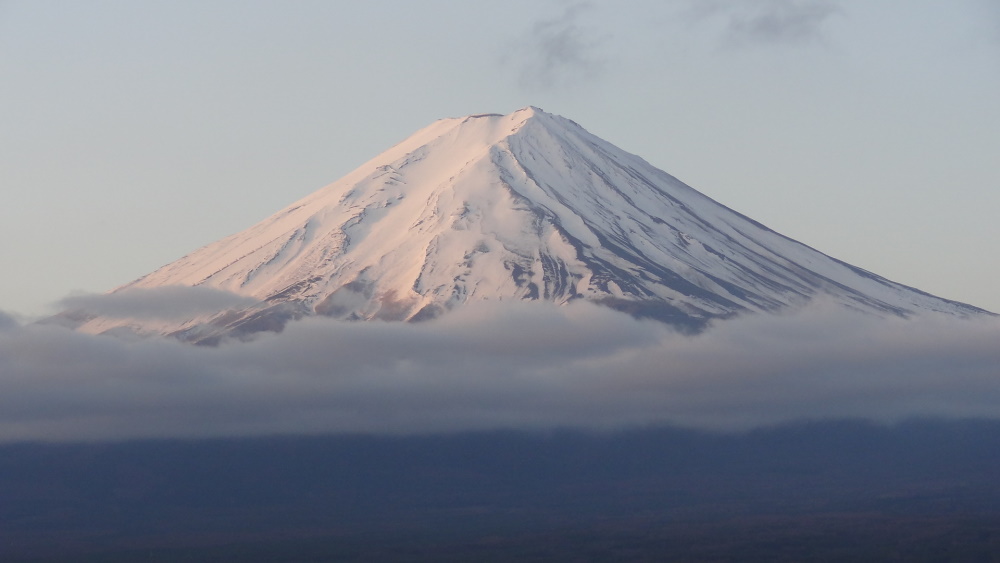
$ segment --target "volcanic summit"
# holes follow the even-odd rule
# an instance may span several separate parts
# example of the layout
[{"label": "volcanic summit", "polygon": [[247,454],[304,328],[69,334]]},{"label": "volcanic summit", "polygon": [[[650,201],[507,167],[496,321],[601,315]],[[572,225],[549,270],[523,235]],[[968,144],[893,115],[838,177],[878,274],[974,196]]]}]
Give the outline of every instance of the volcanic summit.
[{"label": "volcanic summit", "polygon": [[906,316],[926,311],[969,317],[985,311],[909,288],[831,257],[776,232],[694,190],[667,173],[597,137],[570,120],[530,106],[507,115],[487,114],[438,120],[338,180],[243,231],[210,244],[114,291],[171,286],[199,286],[228,291],[253,300],[245,306],[179,321],[82,316],[81,330],[96,332],[127,328],[140,333],[170,334],[199,343],[282,328],[289,320],[315,315],[355,320],[420,321],[477,300],[542,300],[561,304],[581,299],[695,331],[714,319],[799,307],[820,296],[839,305],[884,316]]}]

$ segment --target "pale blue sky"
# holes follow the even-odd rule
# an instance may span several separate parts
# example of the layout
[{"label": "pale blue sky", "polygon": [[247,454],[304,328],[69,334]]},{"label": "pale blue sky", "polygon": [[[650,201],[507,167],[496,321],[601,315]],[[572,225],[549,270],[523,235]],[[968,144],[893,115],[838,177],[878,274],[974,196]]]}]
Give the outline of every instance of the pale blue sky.
[{"label": "pale blue sky", "polygon": [[821,0],[415,1],[374,0],[365,2],[0,1],[0,310],[36,316],[72,291],[103,291],[131,280],[210,242],[239,230],[332,181],[437,118],[484,112],[508,112],[530,104],[575,120],[594,133],[655,164],[709,196],[825,253],[932,293],[1000,312],[1000,260],[994,247],[1000,236],[1000,3],[993,0]]}]

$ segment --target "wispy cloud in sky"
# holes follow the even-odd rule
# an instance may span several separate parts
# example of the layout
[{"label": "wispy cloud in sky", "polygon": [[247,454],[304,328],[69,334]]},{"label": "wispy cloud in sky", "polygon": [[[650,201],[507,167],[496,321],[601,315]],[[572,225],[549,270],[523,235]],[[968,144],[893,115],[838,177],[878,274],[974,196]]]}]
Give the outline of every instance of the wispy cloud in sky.
[{"label": "wispy cloud in sky", "polygon": [[1000,3],[993,0],[978,0],[978,4],[984,17],[987,27],[992,33],[992,39],[1000,46]]},{"label": "wispy cloud in sky", "polygon": [[729,47],[742,47],[752,45],[783,45],[796,46],[825,40],[825,27],[830,20],[844,13],[844,9],[837,0],[756,0],[749,2],[742,0],[689,0],[688,5],[688,14],[695,21],[715,21],[723,23],[722,42]]},{"label": "wispy cloud in sky", "polygon": [[471,306],[429,323],[349,323],[316,318],[290,324],[283,333],[207,348],[159,339],[132,341],[82,334],[54,326],[30,325],[0,330],[0,441],[259,435],[282,433],[417,433],[507,428],[534,429],[565,427],[601,429],[664,423],[711,429],[738,430],[801,419],[857,417],[887,422],[915,416],[1000,417],[1000,322],[994,319],[968,320],[929,318],[912,321],[875,319],[819,306],[790,317],[755,316],[726,322],[697,337],[682,336],[666,327],[586,304],[563,307],[506,303]]},{"label": "wispy cloud in sky", "polygon": [[555,17],[537,20],[518,40],[513,59],[520,68],[520,80],[522,87],[533,89],[548,89],[576,84],[597,78],[603,70],[605,64],[599,49],[604,39],[597,32],[583,23],[582,16],[593,9],[591,2],[575,2],[566,4],[561,14]]}]

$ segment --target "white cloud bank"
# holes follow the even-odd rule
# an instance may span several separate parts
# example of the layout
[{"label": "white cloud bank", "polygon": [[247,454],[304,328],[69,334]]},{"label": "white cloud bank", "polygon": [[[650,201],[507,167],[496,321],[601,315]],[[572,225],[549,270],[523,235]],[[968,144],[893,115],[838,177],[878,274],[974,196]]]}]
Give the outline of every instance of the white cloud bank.
[{"label": "white cloud bank", "polygon": [[45,440],[113,440],[131,438],[265,435],[283,433],[414,433],[506,428],[612,428],[662,423],[736,431],[791,420],[852,417],[891,421],[914,416],[1000,417],[1000,320],[927,318],[912,321],[875,319],[819,306],[788,317],[753,316],[726,322],[697,337],[682,336],[665,327],[586,304],[558,308],[542,304],[500,304],[471,306],[429,323],[348,323],[316,318],[292,324],[281,334],[266,334],[249,343],[226,343],[213,349],[164,340],[123,341],[113,337],[85,335],[55,326],[0,324],[0,441]]}]

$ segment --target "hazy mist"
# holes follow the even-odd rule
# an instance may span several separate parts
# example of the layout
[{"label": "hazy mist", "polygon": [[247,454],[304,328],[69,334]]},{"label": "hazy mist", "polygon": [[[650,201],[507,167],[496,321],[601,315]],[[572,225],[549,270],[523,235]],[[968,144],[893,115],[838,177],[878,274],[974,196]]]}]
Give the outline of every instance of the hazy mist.
[{"label": "hazy mist", "polygon": [[97,440],[148,437],[236,436],[293,433],[421,433],[492,429],[610,429],[655,424],[671,424],[716,430],[739,430],[803,419],[860,418],[888,422],[914,417],[1000,417],[1000,321],[992,318],[971,320],[934,317],[882,320],[820,305],[790,316],[752,316],[723,323],[698,336],[684,336],[656,322],[642,321],[586,303],[561,308],[545,304],[488,303],[468,306],[427,324],[354,323],[315,318],[290,324],[281,334],[265,333],[250,342],[228,341],[217,347],[199,347],[159,338],[132,341],[83,334],[55,326],[17,324],[12,317],[0,315],[0,440]]}]

